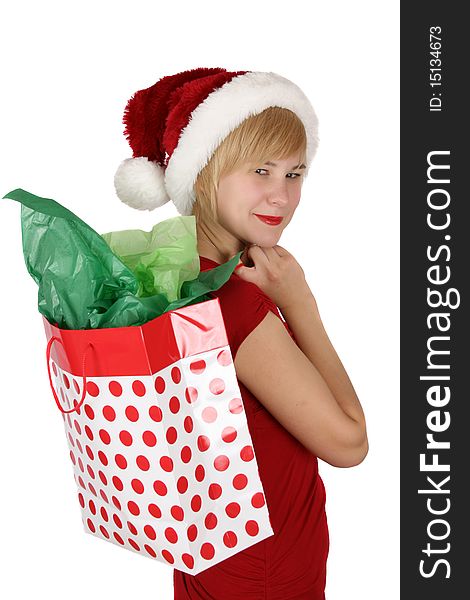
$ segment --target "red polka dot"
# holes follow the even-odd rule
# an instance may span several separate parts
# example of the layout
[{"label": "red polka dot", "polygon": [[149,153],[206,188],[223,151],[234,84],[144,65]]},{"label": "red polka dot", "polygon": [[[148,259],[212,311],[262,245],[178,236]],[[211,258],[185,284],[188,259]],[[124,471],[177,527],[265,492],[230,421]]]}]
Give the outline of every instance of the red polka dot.
[{"label": "red polka dot", "polygon": [[236,397],[232,399],[229,403],[229,409],[232,414],[237,414],[242,413],[244,409],[243,404],[241,399]]},{"label": "red polka dot", "polygon": [[157,406],[151,406],[149,410],[149,415],[152,420],[156,422],[161,422],[163,417],[163,415],[161,409]]},{"label": "red polka dot", "polygon": [[105,492],[101,488],[100,493],[100,494],[102,498],[105,502],[109,504],[109,501]]},{"label": "red polka dot", "polygon": [[216,420],[218,415],[217,410],[213,407],[207,407],[202,410],[201,416],[204,421],[208,423],[212,423]]},{"label": "red polka dot", "polygon": [[139,418],[139,412],[134,406],[130,405],[126,407],[125,412],[127,419],[133,422],[137,422]]},{"label": "red polka dot", "polygon": [[88,528],[94,533],[96,532],[96,530],[95,526],[91,520],[91,519],[88,518],[87,521]]},{"label": "red polka dot", "polygon": [[140,551],[140,547],[138,545],[132,538],[128,538],[128,541],[131,546],[138,551]]},{"label": "red polka dot", "polygon": [[252,520],[248,520],[245,526],[245,529],[249,536],[256,536],[259,532],[259,527],[257,522]]},{"label": "red polka dot", "polygon": [[[70,431],[67,435],[70,443],[74,448],[75,444],[75,443],[72,436],[70,435]],[[63,415],[65,414],[61,413],[63,417],[65,416]]]},{"label": "red polka dot", "polygon": [[108,484],[107,478],[105,474],[100,470],[99,471],[99,477],[103,484],[106,485]]},{"label": "red polka dot", "polygon": [[145,456],[141,455],[138,455],[136,459],[136,463],[139,468],[144,471],[148,471],[150,467],[150,464],[148,460]]},{"label": "red polka dot", "polygon": [[114,532],[113,535],[117,542],[124,546],[124,541],[123,539],[118,533]]},{"label": "red polka dot", "polygon": [[89,475],[92,479],[95,479],[95,475],[93,470],[91,466],[89,465],[87,465],[87,471]]},{"label": "red polka dot", "polygon": [[177,482],[177,488],[179,492],[180,493],[184,493],[187,491],[189,484],[187,478],[183,476],[180,476]]},{"label": "red polka dot", "polygon": [[160,459],[160,465],[164,471],[169,472],[173,471],[174,465],[173,466],[173,461],[170,457],[166,456],[162,456]]},{"label": "red polka dot", "polygon": [[169,528],[166,528],[164,533],[167,540],[171,543],[175,543],[178,541],[178,537],[177,532],[171,527],[167,527]]},{"label": "red polka dot", "polygon": [[84,508],[85,504],[84,498],[82,493],[80,491],[78,494],[79,502],[82,508]]},{"label": "red polka dot", "polygon": [[203,544],[202,545],[200,551],[201,556],[205,559],[210,560],[214,557],[215,553],[215,550],[212,544],[211,544],[207,542]]},{"label": "red polka dot", "polygon": [[141,494],[144,492],[144,486],[142,482],[139,479],[135,478],[131,480],[131,485],[133,489],[136,493]]},{"label": "red polka dot", "polygon": [[87,394],[91,395],[91,396],[95,397],[99,395],[99,389],[95,382],[88,381],[86,384]]},{"label": "red polka dot", "polygon": [[153,487],[155,491],[158,495],[163,496],[167,494],[167,487],[165,483],[160,480],[156,480],[153,485]]},{"label": "red polka dot", "polygon": [[247,486],[248,480],[247,476],[244,474],[237,474],[233,479],[233,486],[234,488],[239,490],[243,489]]},{"label": "red polka dot", "polygon": [[209,389],[213,395],[218,395],[224,392],[225,388],[225,382],[220,378],[213,378],[209,384]]},{"label": "red polka dot", "polygon": [[180,409],[180,403],[179,399],[175,396],[174,396],[170,399],[169,403],[169,407],[170,411],[174,414],[178,413]]},{"label": "red polka dot", "polygon": [[164,549],[163,549],[161,553],[165,560],[171,564],[175,563],[174,562],[174,558],[170,552],[168,550]]},{"label": "red polka dot", "polygon": [[248,462],[254,459],[254,452],[252,446],[244,446],[240,452],[240,456],[243,461]]},{"label": "red polka dot", "polygon": [[206,529],[211,530],[215,528],[217,526],[218,520],[215,514],[211,512],[209,512],[206,516],[204,522]]},{"label": "red polka dot", "polygon": [[151,515],[156,518],[161,518],[162,514],[161,510],[160,509],[156,504],[152,503],[148,505],[148,510]]},{"label": "red polka dot", "polygon": [[200,482],[205,478],[205,470],[203,465],[200,464],[196,467],[195,472],[195,479]]},{"label": "red polka dot", "polygon": [[95,502],[94,504],[93,500],[90,500],[89,502],[89,506],[90,512],[94,515],[96,515],[96,511],[97,513]]},{"label": "red polka dot", "polygon": [[63,381],[66,388],[66,389],[70,389],[70,383],[68,378],[67,375],[63,374]]},{"label": "red polka dot", "polygon": [[104,537],[108,538],[108,540],[110,536],[108,532],[104,526],[102,525],[101,524],[99,528]]},{"label": "red polka dot", "polygon": [[84,471],[84,468],[82,459],[79,457],[78,459],[78,463],[79,467],[83,474]]},{"label": "red polka dot", "polygon": [[74,426],[78,434],[81,434],[81,429],[79,424],[77,420],[75,418],[74,422]]},{"label": "red polka dot", "polygon": [[193,524],[189,526],[187,530],[187,536],[189,541],[193,542],[197,538],[198,532],[197,526],[194,524]]},{"label": "red polka dot", "polygon": [[82,477],[80,475],[78,479],[78,480],[81,487],[85,489],[86,489],[86,487]]},{"label": "red polka dot", "polygon": [[149,539],[154,540],[156,539],[156,533],[152,526],[150,525],[145,525],[144,527],[144,531],[146,535]]},{"label": "red polka dot", "polygon": [[190,554],[184,553],[182,555],[182,560],[186,566],[187,568],[192,569],[194,568],[194,559]]},{"label": "red polka dot", "polygon": [[116,454],[115,457],[115,461],[118,467],[122,469],[126,469],[128,464],[126,458],[121,454]]},{"label": "red polka dot", "polygon": [[108,464],[108,459],[105,453],[100,450],[99,452],[98,450],[98,456],[101,462],[104,466],[107,466]]},{"label": "red polka dot", "polygon": [[231,364],[232,362],[232,358],[229,350],[225,349],[225,350],[220,351],[217,356],[217,361],[223,366],[227,366]]},{"label": "red polka dot", "polygon": [[76,392],[78,395],[80,392],[80,387],[78,383],[74,378],[73,380],[73,385]]},{"label": "red polka dot", "polygon": [[214,465],[215,469],[219,471],[223,471],[227,469],[229,467],[230,463],[229,458],[225,455],[218,455],[214,460]]},{"label": "red polka dot", "polygon": [[130,500],[127,504],[127,508],[128,508],[130,513],[136,516],[139,515],[140,515],[140,509],[138,504],[137,504],[132,500]]},{"label": "red polka dot", "polygon": [[227,505],[225,509],[226,514],[231,518],[233,518],[237,517],[241,510],[240,505],[236,502],[232,502]]},{"label": "red polka dot", "polygon": [[83,452],[82,446],[79,439],[76,439],[76,443],[78,448],[80,452],[80,453],[84,453]]},{"label": "red polka dot", "polygon": [[113,476],[112,479],[113,484],[115,488],[119,491],[122,491],[123,489],[123,484],[120,478],[116,476]]},{"label": "red polka dot", "polygon": [[92,431],[88,425],[85,425],[85,432],[87,436],[90,440],[93,440],[94,438],[93,432]]},{"label": "red polka dot", "polygon": [[149,545],[145,544],[144,543],[144,547],[148,554],[155,558],[156,557],[156,553]]},{"label": "red polka dot", "polygon": [[116,415],[115,411],[111,406],[107,405],[105,406],[104,406],[102,411],[104,416],[106,420],[110,421],[114,421],[116,417]]},{"label": "red polka dot", "polygon": [[105,430],[104,429],[100,429],[99,432],[99,436],[103,443],[105,444],[109,444],[111,440],[109,433]]},{"label": "red polka dot", "polygon": [[117,510],[121,510],[121,505],[117,497],[116,496],[112,496],[112,500],[114,505],[119,509]]},{"label": "red polka dot", "polygon": [[222,493],[222,487],[218,484],[214,483],[209,485],[208,494],[211,499],[216,499],[220,497]]},{"label": "red polka dot", "polygon": [[187,416],[184,420],[184,428],[187,433],[191,433],[193,430],[193,421],[191,417],[189,416]]},{"label": "red polka dot", "polygon": [[136,527],[129,521],[127,521],[127,525],[130,532],[134,535],[138,535],[138,531]]},{"label": "red polka dot", "polygon": [[141,397],[145,395],[146,391],[145,385],[139,380],[135,380],[132,384],[132,389],[135,395]]},{"label": "red polka dot", "polygon": [[204,371],[206,367],[206,363],[205,361],[201,359],[202,360],[193,361],[190,365],[190,369],[192,373],[197,374],[202,374]]},{"label": "red polka dot", "polygon": [[190,386],[186,388],[185,392],[185,396],[186,400],[189,404],[193,404],[197,401],[198,397],[198,392],[196,388]]},{"label": "red polka dot", "polygon": [[237,545],[238,541],[237,535],[232,531],[228,531],[224,534],[223,539],[224,545],[229,548],[233,548]]},{"label": "red polka dot", "polygon": [[54,362],[52,362],[52,368],[55,376],[57,376],[58,375],[57,368]]},{"label": "red polka dot", "polygon": [[122,395],[122,387],[120,383],[116,381],[111,381],[108,386],[110,392],[113,396],[118,397]]},{"label": "red polka dot", "polygon": [[105,508],[106,507],[101,507],[100,510],[101,517],[102,517],[104,521],[108,522],[109,521],[109,517],[107,512]]},{"label": "red polka dot", "polygon": [[172,368],[171,373],[171,377],[174,383],[178,384],[181,380],[181,373],[180,369],[176,366]]},{"label": "red polka dot", "polygon": [[223,441],[227,443],[231,443],[232,442],[236,439],[237,435],[237,431],[234,427],[230,426],[223,428],[223,430],[221,436]]},{"label": "red polka dot", "polygon": [[155,380],[155,389],[158,394],[162,394],[165,390],[165,386],[166,387],[164,379],[160,376],[158,376]]},{"label": "red polka dot", "polygon": [[254,494],[251,500],[251,503],[254,508],[260,508],[265,505],[265,501],[264,494],[260,492]]},{"label": "red polka dot", "polygon": [[170,510],[171,514],[175,520],[182,521],[184,520],[184,513],[183,509],[179,506],[173,505]]},{"label": "red polka dot", "polygon": [[187,464],[191,459],[192,457],[192,451],[190,447],[188,446],[184,446],[181,451],[181,454],[180,454],[182,462]]},{"label": "red polka dot", "polygon": [[119,433],[119,437],[123,445],[129,446],[132,445],[133,440],[132,436],[128,431],[124,430]]},{"label": "red polka dot", "polygon": [[120,518],[117,514],[113,514],[113,520],[117,527],[121,529],[123,528],[122,522]]},{"label": "red polka dot", "polygon": [[87,416],[90,420],[92,420],[96,417],[92,408],[89,404],[85,404],[84,407],[84,411]]},{"label": "red polka dot", "polygon": [[93,485],[91,484],[93,483],[89,483],[88,486],[89,490],[92,492],[95,497],[97,497],[97,493]]},{"label": "red polka dot", "polygon": [[148,430],[143,433],[142,438],[144,442],[147,446],[152,447],[156,445],[157,441],[155,434],[151,431]]},{"label": "red polka dot", "polygon": [[207,436],[203,435],[199,435],[201,436],[198,436],[197,443],[198,449],[202,452],[206,451],[210,446],[210,440]]},{"label": "red polka dot", "polygon": [[202,503],[201,495],[197,494],[193,496],[191,500],[191,507],[194,512],[198,512],[200,510]]},{"label": "red polka dot", "polygon": [[166,438],[168,443],[173,445],[176,441],[178,436],[177,431],[175,427],[171,426],[172,427],[169,427],[166,433]]}]

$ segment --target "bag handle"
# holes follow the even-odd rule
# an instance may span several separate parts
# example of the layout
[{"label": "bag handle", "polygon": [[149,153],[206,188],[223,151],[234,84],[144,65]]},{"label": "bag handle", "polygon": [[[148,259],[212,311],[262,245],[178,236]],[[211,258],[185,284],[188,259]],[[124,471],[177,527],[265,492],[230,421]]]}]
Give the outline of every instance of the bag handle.
[{"label": "bag handle", "polygon": [[70,410],[65,410],[61,405],[52,382],[52,379],[50,367],[50,356],[53,342],[57,341],[63,345],[63,343],[61,339],[55,336],[52,336],[49,341],[46,350],[46,357],[49,380],[50,386],[54,396],[55,401],[58,407],[62,413],[69,413],[74,411],[78,411],[84,401],[86,394],[86,382],[85,365],[86,355],[88,351],[93,345],[89,343],[85,351],[83,357],[82,370],[83,376],[82,374],[83,381],[82,383],[83,387],[82,396],[80,402]]}]

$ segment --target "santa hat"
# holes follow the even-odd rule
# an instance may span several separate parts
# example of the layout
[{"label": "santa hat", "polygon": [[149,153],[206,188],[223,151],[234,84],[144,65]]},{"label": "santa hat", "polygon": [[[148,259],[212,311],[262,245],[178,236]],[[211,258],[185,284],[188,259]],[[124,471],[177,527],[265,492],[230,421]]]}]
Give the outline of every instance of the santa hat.
[{"label": "santa hat", "polygon": [[190,215],[195,198],[194,185],[198,175],[222,141],[248,117],[260,113],[267,108],[273,106],[289,109],[299,117],[305,128],[307,141],[306,156],[306,174],[317,148],[318,142],[318,121],[312,105],[300,88],[286,78],[271,72],[236,71],[230,72],[222,68],[197,68],[161,78],[153,86],[136,92],[127,103],[124,113],[125,134],[134,156],[123,161],[115,173],[114,184],[118,197],[129,206],[141,210],[152,210],[172,200],[181,215]]}]

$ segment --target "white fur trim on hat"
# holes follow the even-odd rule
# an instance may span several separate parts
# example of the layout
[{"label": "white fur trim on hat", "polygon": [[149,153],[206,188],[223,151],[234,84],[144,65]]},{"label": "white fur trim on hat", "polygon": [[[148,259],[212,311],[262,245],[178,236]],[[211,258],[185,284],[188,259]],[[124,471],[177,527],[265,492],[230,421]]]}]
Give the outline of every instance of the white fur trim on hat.
[{"label": "white fur trim on hat", "polygon": [[114,177],[114,185],[118,196],[121,201],[135,209],[142,210],[152,210],[166,203],[170,199],[166,190],[163,168],[155,162],[147,160],[147,157],[126,158],[119,166]]},{"label": "white fur trim on hat", "polygon": [[305,128],[307,140],[306,175],[318,145],[318,120],[311,103],[299,87],[289,80],[275,73],[269,72],[250,72],[235,77],[213,92],[193,110],[189,124],[183,129],[176,148],[173,152],[165,171],[165,185],[172,200],[181,215],[190,215],[195,198],[194,186],[197,176],[207,163],[216,149],[225,138],[248,117],[260,113],[268,107],[276,106],[292,110],[301,120]]}]

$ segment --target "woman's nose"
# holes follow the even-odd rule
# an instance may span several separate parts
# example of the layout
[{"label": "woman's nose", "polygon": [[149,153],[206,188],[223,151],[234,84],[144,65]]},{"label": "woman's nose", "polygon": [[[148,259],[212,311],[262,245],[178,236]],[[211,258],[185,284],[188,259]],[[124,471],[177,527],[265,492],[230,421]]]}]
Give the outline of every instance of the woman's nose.
[{"label": "woman's nose", "polygon": [[289,196],[287,188],[285,184],[282,184],[277,186],[270,191],[269,197],[269,201],[274,204],[279,205],[285,205],[289,200]]}]

